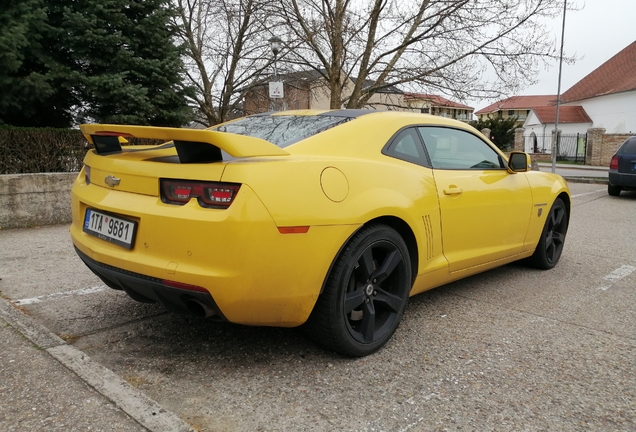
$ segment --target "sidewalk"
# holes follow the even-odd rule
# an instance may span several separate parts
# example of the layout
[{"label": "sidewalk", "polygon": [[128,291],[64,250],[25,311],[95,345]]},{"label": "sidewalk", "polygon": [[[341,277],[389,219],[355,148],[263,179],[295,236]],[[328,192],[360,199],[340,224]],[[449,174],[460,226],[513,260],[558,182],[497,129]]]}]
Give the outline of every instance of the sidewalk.
[{"label": "sidewalk", "polygon": [[[557,163],[555,168],[556,172],[570,182],[602,183],[606,184],[608,180],[608,167],[568,164],[561,164]],[[540,171],[547,172],[551,172],[552,168],[552,163],[540,162],[539,164]]]},{"label": "sidewalk", "polygon": [[9,432],[38,431],[80,432],[89,431],[119,432],[138,431],[170,432],[191,430],[180,418],[164,409],[109,370],[98,364],[20,311],[4,298],[0,298],[0,430]]},{"label": "sidewalk", "polygon": [[2,347],[0,351],[0,409],[0,431],[122,431],[146,431],[143,427],[129,417],[108,400],[87,385],[77,376],[52,357],[48,352],[28,340],[4,320],[0,318],[0,339]]}]

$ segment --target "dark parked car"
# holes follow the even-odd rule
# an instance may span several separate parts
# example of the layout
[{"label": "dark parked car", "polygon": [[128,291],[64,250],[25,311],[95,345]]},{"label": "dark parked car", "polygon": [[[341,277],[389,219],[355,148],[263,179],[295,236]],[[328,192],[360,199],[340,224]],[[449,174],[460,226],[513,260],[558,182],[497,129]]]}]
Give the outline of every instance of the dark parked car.
[{"label": "dark parked car", "polygon": [[618,196],[622,190],[636,190],[636,136],[632,136],[625,141],[619,148],[611,160],[609,174],[608,194],[612,196]]}]

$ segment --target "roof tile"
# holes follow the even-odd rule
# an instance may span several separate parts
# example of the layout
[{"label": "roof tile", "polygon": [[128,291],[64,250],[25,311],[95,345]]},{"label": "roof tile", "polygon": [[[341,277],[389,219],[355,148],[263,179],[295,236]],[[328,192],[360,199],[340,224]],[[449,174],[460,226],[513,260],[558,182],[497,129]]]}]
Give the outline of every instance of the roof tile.
[{"label": "roof tile", "polygon": [[473,110],[475,108],[456,102],[452,101],[443,97],[435,95],[419,93],[404,93],[405,99],[421,99],[430,100],[434,106],[443,107],[448,107]]},{"label": "roof tile", "polygon": [[[582,106],[560,106],[559,111],[559,123],[592,123],[592,121]],[[547,106],[533,107],[532,109],[535,113],[542,124],[551,123],[555,123],[556,117],[556,106]]]},{"label": "roof tile", "polygon": [[481,109],[475,113],[477,115],[495,112],[500,110],[525,109],[530,109],[537,106],[542,106],[551,105],[556,103],[556,95],[531,95],[527,96],[513,96],[496,102],[486,107]]},{"label": "roof tile", "polygon": [[636,40],[578,82],[564,93],[560,99],[564,102],[570,102],[627,91],[636,90]]}]

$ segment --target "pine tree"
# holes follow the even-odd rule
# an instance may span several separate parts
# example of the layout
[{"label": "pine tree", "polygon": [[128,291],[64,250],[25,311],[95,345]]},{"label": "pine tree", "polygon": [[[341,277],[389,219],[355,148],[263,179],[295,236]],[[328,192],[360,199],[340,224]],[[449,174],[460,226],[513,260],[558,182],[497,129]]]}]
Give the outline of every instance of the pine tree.
[{"label": "pine tree", "polygon": [[68,127],[72,121],[71,106],[78,104],[69,82],[69,77],[61,68],[57,57],[62,54],[56,46],[59,42],[60,30],[48,25],[47,8],[44,0],[4,0],[0,5],[0,124],[10,124],[18,126],[41,126]]},{"label": "pine tree", "polygon": [[170,23],[172,10],[168,0],[3,0],[0,11],[0,123],[24,126],[44,126],[67,127],[80,122],[93,121],[108,123],[127,123],[166,126],[180,126],[192,119],[186,98],[191,90],[182,86],[184,67],[181,59],[182,49],[174,44],[173,36],[176,30]]},{"label": "pine tree", "polygon": [[69,1],[64,9],[64,27],[68,33],[68,45],[74,65],[73,69],[79,72],[80,93],[84,104],[79,109],[78,115],[81,121],[92,120],[108,123],[146,124],[166,126],[180,126],[190,120],[191,112],[186,103],[187,90],[181,85],[184,68],[181,59],[182,50],[173,43],[175,29],[170,24],[171,11],[166,0],[85,0],[80,2]]}]

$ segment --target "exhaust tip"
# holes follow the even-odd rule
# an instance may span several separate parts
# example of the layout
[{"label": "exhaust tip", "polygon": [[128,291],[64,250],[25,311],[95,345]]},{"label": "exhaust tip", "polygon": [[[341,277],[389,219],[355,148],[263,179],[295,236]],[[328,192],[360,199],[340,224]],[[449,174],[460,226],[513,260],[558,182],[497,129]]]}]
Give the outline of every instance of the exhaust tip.
[{"label": "exhaust tip", "polygon": [[216,315],[215,311],[213,309],[197,300],[191,299],[185,302],[187,308],[189,312],[193,315],[197,317],[203,318],[207,318]]}]

